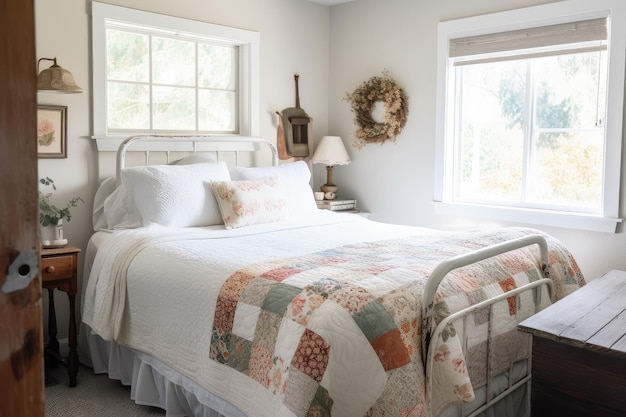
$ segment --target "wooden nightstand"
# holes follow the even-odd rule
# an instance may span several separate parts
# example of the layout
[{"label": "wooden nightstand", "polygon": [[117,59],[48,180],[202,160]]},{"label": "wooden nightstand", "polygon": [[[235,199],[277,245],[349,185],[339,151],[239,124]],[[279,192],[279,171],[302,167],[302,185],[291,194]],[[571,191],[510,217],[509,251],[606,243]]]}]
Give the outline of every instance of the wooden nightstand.
[{"label": "wooden nightstand", "polygon": [[[67,365],[69,377],[69,387],[75,387],[77,383],[78,364],[75,306],[75,298],[77,291],[77,259],[80,249],[72,246],[66,246],[58,248],[41,248],[41,267],[42,287],[48,290],[49,302],[49,313],[48,322],[49,340],[46,352]],[[57,327],[54,300],[54,288],[67,293],[69,301],[69,355],[65,361],[59,354],[59,343],[57,339]]]},{"label": "wooden nightstand", "polygon": [[566,297],[520,323],[519,329],[533,334],[531,413],[533,417],[552,416],[623,416],[626,409],[626,328],[626,271],[611,271],[587,284]]}]

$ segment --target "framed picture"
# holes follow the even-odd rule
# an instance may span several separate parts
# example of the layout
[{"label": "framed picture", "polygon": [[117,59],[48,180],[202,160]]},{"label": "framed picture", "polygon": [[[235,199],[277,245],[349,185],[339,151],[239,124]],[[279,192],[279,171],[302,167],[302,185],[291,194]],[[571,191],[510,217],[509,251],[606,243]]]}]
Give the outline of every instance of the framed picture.
[{"label": "framed picture", "polygon": [[38,105],[37,114],[37,146],[39,158],[67,158],[67,153],[66,149],[67,141],[67,106],[47,105]]}]

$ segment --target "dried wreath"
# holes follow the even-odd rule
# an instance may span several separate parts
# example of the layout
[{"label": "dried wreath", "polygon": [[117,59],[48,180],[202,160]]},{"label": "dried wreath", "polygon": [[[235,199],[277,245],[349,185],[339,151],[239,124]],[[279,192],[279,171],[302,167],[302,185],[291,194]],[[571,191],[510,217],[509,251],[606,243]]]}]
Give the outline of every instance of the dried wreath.
[{"label": "dried wreath", "polygon": [[[388,140],[395,141],[396,137],[402,130],[406,124],[408,113],[408,99],[403,89],[392,80],[385,71],[382,76],[375,76],[360,85],[351,93],[347,93],[345,99],[351,103],[352,110],[355,114],[355,122],[358,126],[352,145],[354,149],[359,150],[369,143],[382,143]],[[378,123],[372,116],[372,112],[377,102],[383,102],[385,107],[384,122]]]}]

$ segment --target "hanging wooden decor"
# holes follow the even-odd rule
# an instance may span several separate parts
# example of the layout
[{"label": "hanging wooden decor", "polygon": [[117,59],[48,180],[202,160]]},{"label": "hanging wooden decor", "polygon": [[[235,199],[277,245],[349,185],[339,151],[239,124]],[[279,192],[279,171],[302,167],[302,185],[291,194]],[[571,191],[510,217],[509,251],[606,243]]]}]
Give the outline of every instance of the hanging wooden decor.
[{"label": "hanging wooden decor", "polygon": [[300,107],[299,86],[299,74],[294,74],[296,94],[296,107],[287,108],[280,112],[276,112],[279,116],[279,121],[277,143],[277,147],[279,155],[279,159],[302,158],[309,156],[309,138],[308,132],[311,119],[304,110]]}]

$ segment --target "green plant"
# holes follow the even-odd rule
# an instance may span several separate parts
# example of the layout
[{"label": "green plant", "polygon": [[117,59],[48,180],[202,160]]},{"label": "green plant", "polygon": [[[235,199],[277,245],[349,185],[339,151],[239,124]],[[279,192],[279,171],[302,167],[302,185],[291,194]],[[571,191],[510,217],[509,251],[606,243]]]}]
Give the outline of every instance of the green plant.
[{"label": "green plant", "polygon": [[[64,208],[60,208],[54,205],[49,200],[53,193],[42,193],[40,189],[39,194],[39,203],[40,213],[39,217],[41,226],[57,225],[61,219],[65,219],[68,223],[71,219],[71,215],[70,208],[77,207],[79,203],[85,203],[81,197],[75,197],[70,200]],[[57,190],[53,180],[50,177],[40,178],[39,182],[46,187],[52,187],[53,190]]]}]

